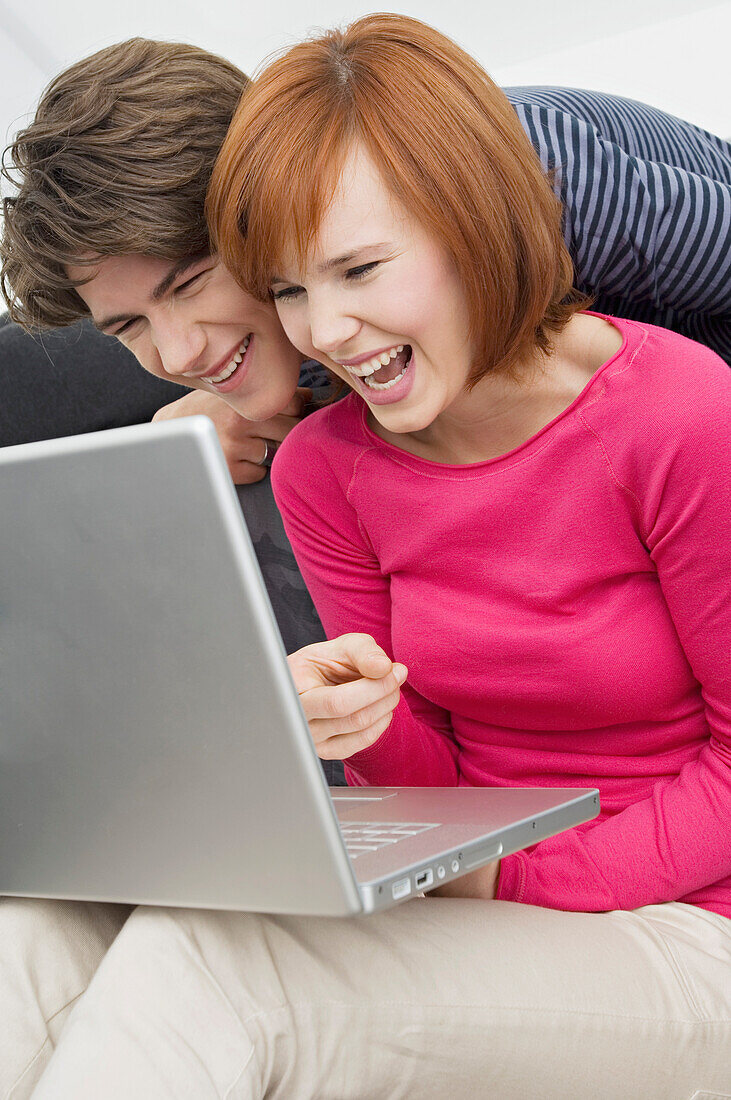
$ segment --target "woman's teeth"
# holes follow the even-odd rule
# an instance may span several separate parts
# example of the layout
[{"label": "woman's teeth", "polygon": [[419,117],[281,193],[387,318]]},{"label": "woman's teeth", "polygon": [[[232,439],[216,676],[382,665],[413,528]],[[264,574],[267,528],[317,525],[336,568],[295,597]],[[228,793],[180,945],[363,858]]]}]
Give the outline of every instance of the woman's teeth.
[{"label": "woman's teeth", "polygon": [[249,334],[239,346],[236,353],[233,358],[225,368],[218,374],[214,376],[206,376],[203,380],[210,383],[220,383],[228,379],[234,372],[241,362],[250,342],[251,337]]},{"label": "woman's teeth", "polygon": [[408,362],[396,377],[384,383],[377,382],[369,377],[365,377],[363,380],[365,385],[376,390],[385,390],[392,387],[403,378],[404,375],[408,366]]},{"label": "woman's teeth", "polygon": [[369,360],[361,363],[356,366],[346,366],[345,369],[355,376],[365,378],[379,370],[381,366],[385,366],[400,353],[404,350],[404,345],[399,345],[381,353]]},{"label": "woman's teeth", "polygon": [[[401,380],[410,362],[412,350],[404,345],[398,345],[355,366],[345,366],[349,373],[361,380],[364,385],[375,390],[385,390],[392,387]],[[378,381],[375,376],[380,371],[385,374],[384,368],[403,354],[406,347],[407,353],[403,360],[402,368],[397,375],[385,381]]]}]

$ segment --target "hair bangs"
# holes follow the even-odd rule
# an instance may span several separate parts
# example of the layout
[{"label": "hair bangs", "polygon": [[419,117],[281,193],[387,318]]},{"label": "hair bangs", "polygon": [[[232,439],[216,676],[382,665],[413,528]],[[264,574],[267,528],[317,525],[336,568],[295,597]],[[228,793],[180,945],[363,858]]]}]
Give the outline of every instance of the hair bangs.
[{"label": "hair bangs", "polygon": [[308,90],[305,75],[287,95],[278,85],[275,61],[265,86],[254,83],[243,97],[214,168],[206,202],[206,211],[213,248],[244,288],[261,300],[267,298],[273,277],[282,274],[286,263],[304,264],[336,188],[353,134],[351,114],[344,103],[332,100],[315,85]]},{"label": "hair bangs", "polygon": [[248,291],[265,298],[273,276],[286,276],[281,264],[304,265],[353,143],[361,142],[394,200],[438,241],[455,266],[464,291],[475,354],[471,384],[489,370],[508,370],[534,350],[550,353],[551,339],[588,300],[572,291],[572,264],[563,240],[560,205],[510,102],[473,58],[440,32],[414,19],[394,14],[377,14],[296,45],[265,67],[242,99],[215,168],[208,209],[211,232],[224,261]]}]

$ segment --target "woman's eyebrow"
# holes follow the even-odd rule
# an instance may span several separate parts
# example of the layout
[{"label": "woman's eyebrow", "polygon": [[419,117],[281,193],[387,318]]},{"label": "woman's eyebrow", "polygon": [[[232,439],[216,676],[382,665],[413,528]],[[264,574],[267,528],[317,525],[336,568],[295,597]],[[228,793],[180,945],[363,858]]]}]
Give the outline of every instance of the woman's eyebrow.
[{"label": "woman's eyebrow", "polygon": [[[364,253],[374,250],[390,249],[392,245],[388,242],[369,242],[369,243],[354,247],[347,252],[327,260],[318,265],[318,273],[325,274],[336,268],[350,264]],[[293,281],[274,274],[270,280],[270,284],[289,283]]]},{"label": "woman's eyebrow", "polygon": [[360,257],[363,253],[375,250],[380,250],[392,247],[388,242],[369,242],[369,243],[354,247],[347,252],[327,260],[318,266],[318,272],[324,274],[334,269],[351,263]]}]

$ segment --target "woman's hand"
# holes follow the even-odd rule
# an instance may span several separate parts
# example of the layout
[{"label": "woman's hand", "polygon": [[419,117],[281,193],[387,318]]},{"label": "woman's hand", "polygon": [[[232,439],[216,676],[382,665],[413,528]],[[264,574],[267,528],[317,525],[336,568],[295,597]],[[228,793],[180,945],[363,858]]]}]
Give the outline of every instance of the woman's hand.
[{"label": "woman's hand", "polygon": [[335,639],[306,646],[288,657],[289,665],[318,754],[323,759],[344,759],[372,745],[387,728],[400,697],[400,688],[407,676],[407,668],[402,664],[394,663],[368,634],[347,634]]},{"label": "woman's hand", "polygon": [[277,415],[265,421],[250,421],[240,415],[217,395],[199,390],[194,390],[157,411],[152,422],[199,414],[207,415],[213,422],[234,483],[238,485],[252,484],[265,478],[269,469],[260,464],[265,452],[265,439],[281,443],[301,419],[304,407],[312,397],[312,390],[305,388],[298,388],[285,408]]}]

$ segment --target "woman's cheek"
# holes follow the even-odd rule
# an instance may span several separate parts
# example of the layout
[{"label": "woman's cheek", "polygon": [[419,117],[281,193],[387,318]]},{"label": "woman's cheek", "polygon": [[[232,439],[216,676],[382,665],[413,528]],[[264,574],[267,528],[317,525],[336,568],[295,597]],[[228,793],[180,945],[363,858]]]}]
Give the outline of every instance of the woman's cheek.
[{"label": "woman's cheek", "polygon": [[289,342],[301,353],[308,357],[312,357],[313,351],[309,337],[308,326],[302,317],[297,318],[293,315],[295,311],[292,306],[281,306],[275,303],[276,310],[279,321]]}]

